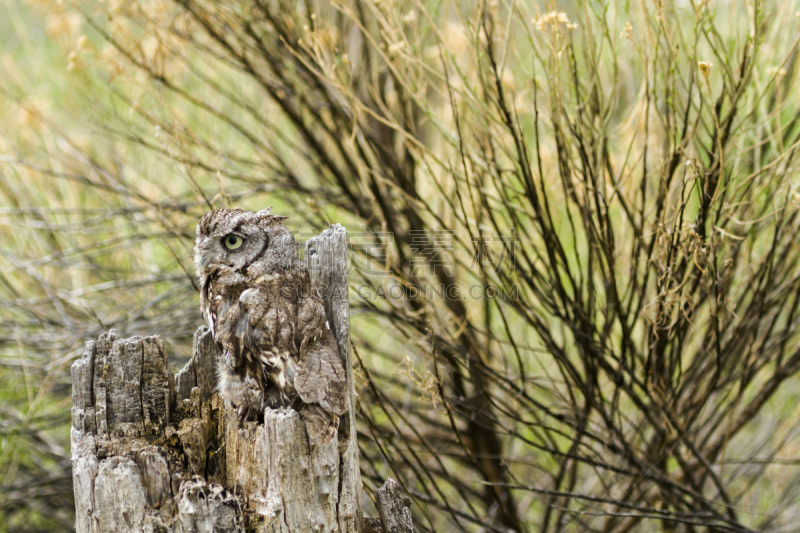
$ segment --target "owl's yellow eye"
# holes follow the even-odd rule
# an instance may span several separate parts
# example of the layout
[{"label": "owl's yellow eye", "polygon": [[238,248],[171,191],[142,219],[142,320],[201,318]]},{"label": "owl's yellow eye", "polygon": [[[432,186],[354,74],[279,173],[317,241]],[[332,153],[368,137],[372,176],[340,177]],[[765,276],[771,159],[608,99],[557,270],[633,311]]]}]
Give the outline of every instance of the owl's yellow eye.
[{"label": "owl's yellow eye", "polygon": [[223,238],[223,244],[227,249],[232,250],[238,249],[243,243],[243,239],[238,236],[233,234],[229,234]]}]

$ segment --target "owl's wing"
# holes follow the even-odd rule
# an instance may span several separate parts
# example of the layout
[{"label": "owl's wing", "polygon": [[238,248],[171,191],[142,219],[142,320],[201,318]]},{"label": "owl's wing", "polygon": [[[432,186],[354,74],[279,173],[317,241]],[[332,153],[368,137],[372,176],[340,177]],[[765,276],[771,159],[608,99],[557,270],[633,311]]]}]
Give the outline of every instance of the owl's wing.
[{"label": "owl's wing", "polygon": [[[301,355],[305,352],[308,345],[319,337],[324,330],[328,329],[324,306],[322,300],[317,296],[313,294],[308,294],[298,299],[297,316],[296,324],[297,323],[295,344],[298,348],[298,350]],[[311,286],[306,274],[304,282],[307,286]]]},{"label": "owl's wing", "polygon": [[346,375],[340,359],[337,344],[331,330],[325,327],[322,334],[314,341],[308,343],[303,353],[299,354],[294,382],[295,389],[304,403],[309,404],[318,404],[327,411],[336,415],[341,415],[349,410],[349,402],[346,383]]}]

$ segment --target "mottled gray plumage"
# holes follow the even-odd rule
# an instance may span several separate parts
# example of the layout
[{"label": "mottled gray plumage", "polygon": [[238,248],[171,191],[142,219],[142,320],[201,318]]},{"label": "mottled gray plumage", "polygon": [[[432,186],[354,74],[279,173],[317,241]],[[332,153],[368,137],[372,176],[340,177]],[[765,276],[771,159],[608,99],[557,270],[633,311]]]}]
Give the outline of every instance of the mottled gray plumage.
[{"label": "mottled gray plumage", "polygon": [[200,280],[201,310],[223,352],[218,368],[220,395],[238,408],[240,417],[262,412],[265,407],[298,406],[312,440],[325,440],[336,434],[338,417],[349,410],[345,373],[340,361],[336,340],[327,322],[321,298],[312,292],[308,271],[299,257],[294,237],[282,222],[286,217],[269,215],[269,211],[251,212],[234,209],[218,209],[205,214],[196,228],[195,263]]}]

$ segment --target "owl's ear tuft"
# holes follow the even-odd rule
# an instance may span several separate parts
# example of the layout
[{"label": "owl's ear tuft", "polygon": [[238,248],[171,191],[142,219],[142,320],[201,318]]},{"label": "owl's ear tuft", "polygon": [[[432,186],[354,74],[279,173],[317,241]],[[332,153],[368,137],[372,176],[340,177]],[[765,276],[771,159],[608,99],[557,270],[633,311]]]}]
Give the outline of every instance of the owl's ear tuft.
[{"label": "owl's ear tuft", "polygon": [[272,207],[256,212],[256,215],[260,218],[264,218],[270,221],[275,221],[279,222],[288,218],[287,216],[271,215]]},{"label": "owl's ear tuft", "polygon": [[210,226],[211,220],[215,215],[216,211],[210,211],[205,213],[201,220],[198,224],[196,228],[196,235],[199,237],[208,235],[210,231]]}]

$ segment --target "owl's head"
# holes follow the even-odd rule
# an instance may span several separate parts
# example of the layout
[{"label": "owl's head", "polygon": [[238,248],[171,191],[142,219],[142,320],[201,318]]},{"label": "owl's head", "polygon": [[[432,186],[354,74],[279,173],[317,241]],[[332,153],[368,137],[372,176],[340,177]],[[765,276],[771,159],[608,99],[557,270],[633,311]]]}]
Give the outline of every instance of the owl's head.
[{"label": "owl's head", "polygon": [[264,273],[291,266],[299,257],[293,236],[282,221],[288,217],[270,215],[270,209],[257,212],[253,212],[236,209],[216,209],[205,214],[196,228],[196,242],[194,250],[194,257],[198,275],[203,278],[213,271],[219,269],[236,271],[241,273],[245,267],[256,267]]}]

